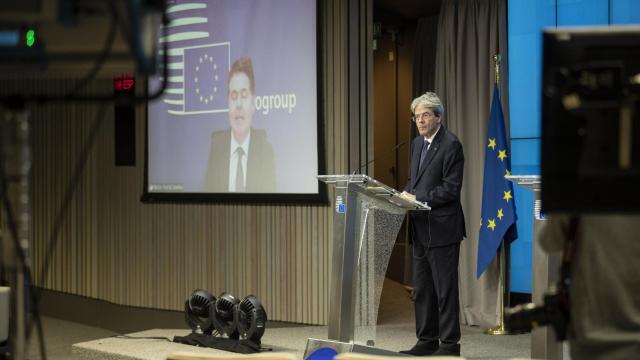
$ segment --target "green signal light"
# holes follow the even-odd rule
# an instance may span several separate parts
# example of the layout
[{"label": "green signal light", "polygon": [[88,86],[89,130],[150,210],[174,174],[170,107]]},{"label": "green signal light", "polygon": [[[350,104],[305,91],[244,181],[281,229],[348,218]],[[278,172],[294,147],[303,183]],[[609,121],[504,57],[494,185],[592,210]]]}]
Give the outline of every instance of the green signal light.
[{"label": "green signal light", "polygon": [[26,32],[26,43],[28,47],[32,47],[34,45],[35,41],[35,31],[31,29]]}]

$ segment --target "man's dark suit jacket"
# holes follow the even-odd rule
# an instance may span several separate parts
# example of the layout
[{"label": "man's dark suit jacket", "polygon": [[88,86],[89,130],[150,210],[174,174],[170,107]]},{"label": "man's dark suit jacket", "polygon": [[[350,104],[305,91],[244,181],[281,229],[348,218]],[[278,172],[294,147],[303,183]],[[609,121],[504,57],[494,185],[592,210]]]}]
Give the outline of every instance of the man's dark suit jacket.
[{"label": "man's dark suit jacket", "polygon": [[[252,129],[250,137],[249,151],[247,157],[247,170],[245,191],[251,193],[270,193],[276,191],[276,180],[274,158],[273,150],[271,144],[267,140],[266,132],[261,129]],[[231,130],[229,130],[216,131],[212,135],[208,167],[203,188],[205,192],[229,192],[229,166],[231,139]]]},{"label": "man's dark suit jacket", "polygon": [[462,146],[457,137],[442,125],[428,151],[422,168],[418,170],[420,159],[420,155],[424,140],[424,136],[419,136],[413,140],[411,156],[410,175],[405,190],[415,195],[417,201],[426,202],[433,209],[429,212],[425,211],[411,211],[411,217],[413,228],[413,240],[421,242],[426,248],[450,245],[460,242],[466,235],[464,216],[461,204],[460,197],[463,175],[464,158]]}]

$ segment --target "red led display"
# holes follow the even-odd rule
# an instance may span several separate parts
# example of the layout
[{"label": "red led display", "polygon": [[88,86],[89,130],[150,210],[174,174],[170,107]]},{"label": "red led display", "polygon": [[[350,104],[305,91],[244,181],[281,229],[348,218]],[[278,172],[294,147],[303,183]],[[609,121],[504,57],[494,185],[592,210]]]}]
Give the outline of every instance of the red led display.
[{"label": "red led display", "polygon": [[114,77],[114,84],[113,82],[114,91],[119,92],[133,92],[135,89],[135,76],[132,74],[122,74]]}]

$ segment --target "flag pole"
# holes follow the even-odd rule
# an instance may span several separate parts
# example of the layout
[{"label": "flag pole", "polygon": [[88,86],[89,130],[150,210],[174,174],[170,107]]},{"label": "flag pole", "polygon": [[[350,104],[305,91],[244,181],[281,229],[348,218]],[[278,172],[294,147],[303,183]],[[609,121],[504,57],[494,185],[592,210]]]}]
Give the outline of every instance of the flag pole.
[{"label": "flag pole", "polygon": [[499,86],[500,84],[500,72],[501,56],[500,54],[496,54],[493,56],[493,60],[495,68],[495,84]]},{"label": "flag pole", "polygon": [[[496,326],[485,330],[484,333],[490,335],[508,335],[512,334],[506,329],[504,321],[504,305],[505,283],[505,243],[503,238],[501,242],[500,250],[497,255],[499,267],[499,276],[498,283],[499,295],[498,299],[499,305],[499,324]],[[493,59],[495,70],[495,85],[499,87],[500,83],[500,70],[501,54],[494,54]]]},{"label": "flag pole", "polygon": [[498,299],[499,305],[499,324],[496,326],[485,330],[484,333],[488,335],[509,335],[513,334],[506,329],[504,321],[504,305],[505,283],[504,275],[505,263],[505,244],[504,239],[501,242],[500,250],[497,255],[498,259],[499,267],[499,277],[498,282],[499,295]]}]

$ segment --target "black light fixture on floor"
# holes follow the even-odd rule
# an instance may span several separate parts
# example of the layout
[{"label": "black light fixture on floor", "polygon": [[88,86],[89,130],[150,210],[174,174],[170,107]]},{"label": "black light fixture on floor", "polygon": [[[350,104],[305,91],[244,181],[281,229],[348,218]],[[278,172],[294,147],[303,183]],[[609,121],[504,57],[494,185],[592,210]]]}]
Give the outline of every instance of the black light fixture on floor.
[{"label": "black light fixture on floor", "polygon": [[215,329],[222,335],[226,335],[231,339],[239,339],[239,334],[237,326],[236,308],[240,301],[235,297],[228,293],[222,293],[217,300],[215,304],[215,309],[212,318]]},{"label": "black light fixture on floor", "polygon": [[260,340],[264,333],[266,327],[267,315],[260,301],[254,295],[249,295],[243,299],[237,307],[238,321],[238,330],[242,338],[250,340],[260,345]]},{"label": "black light fixture on floor", "polygon": [[201,332],[205,334],[212,334],[214,327],[212,316],[213,310],[216,302],[216,298],[212,294],[205,290],[199,289],[195,289],[189,299],[185,300],[185,320],[194,333]]}]

